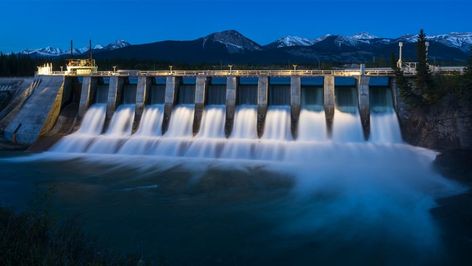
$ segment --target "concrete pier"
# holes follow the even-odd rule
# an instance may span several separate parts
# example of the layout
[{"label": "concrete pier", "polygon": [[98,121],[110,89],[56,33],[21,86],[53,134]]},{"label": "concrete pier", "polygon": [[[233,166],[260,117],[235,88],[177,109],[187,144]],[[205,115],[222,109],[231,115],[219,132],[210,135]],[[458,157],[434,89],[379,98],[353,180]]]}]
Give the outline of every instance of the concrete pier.
[{"label": "concrete pier", "polygon": [[324,106],[326,121],[326,126],[328,131],[328,135],[331,136],[332,134],[332,128],[334,116],[335,100],[335,91],[334,93],[335,85],[335,77],[332,75],[325,75],[324,78],[323,95],[324,93]]},{"label": "concrete pier", "polygon": [[111,76],[113,77],[110,77],[108,93],[107,104],[106,119],[108,122],[111,118],[116,109],[117,105],[121,102],[122,94],[123,87],[125,82],[125,78],[123,77]]},{"label": "concrete pier", "polygon": [[170,120],[172,111],[174,106],[177,99],[176,94],[182,82],[182,77],[170,76],[166,78],[165,99],[164,108],[164,112],[162,126],[162,135],[163,133],[164,135],[167,130]]},{"label": "concrete pier", "polygon": [[268,107],[268,97],[269,81],[269,77],[267,76],[259,76],[258,79],[258,85],[257,108],[257,134],[259,138],[263,135],[264,131],[265,121],[266,116]]},{"label": "concrete pier", "polygon": [[204,109],[206,98],[206,92],[208,88],[209,84],[210,78],[209,78],[205,76],[197,76],[196,80],[195,95],[195,106],[194,111],[193,130],[193,134],[194,136],[198,134]]},{"label": "concrete pier", "polygon": [[151,89],[153,79],[152,77],[140,76],[139,75],[138,79],[136,91],[136,96],[135,117],[133,123],[133,133],[136,131],[139,125],[144,109],[146,103],[148,98],[150,87]]},{"label": "concrete pier", "polygon": [[234,124],[235,109],[236,103],[236,99],[237,91],[239,83],[239,79],[240,78],[232,76],[234,77],[229,77],[227,78],[226,89],[226,110],[225,131],[225,135],[227,138],[231,135]]},{"label": "concrete pier", "polygon": [[94,95],[96,87],[98,80],[98,78],[88,76],[90,77],[84,77],[82,83],[81,93],[80,96],[79,109],[77,117],[79,122],[81,121],[87,110],[92,103],[94,98]]},{"label": "concrete pier", "polygon": [[370,131],[370,113],[369,90],[369,84],[370,78],[366,76],[362,75],[358,77],[357,76],[357,81],[358,87],[357,85],[358,100],[360,115],[364,134],[364,138],[367,140],[369,139]]},{"label": "concrete pier", "polygon": [[293,139],[296,139],[298,135],[298,124],[301,108],[301,78],[298,76],[293,76],[291,77],[290,88],[290,94],[291,116],[291,131]]}]

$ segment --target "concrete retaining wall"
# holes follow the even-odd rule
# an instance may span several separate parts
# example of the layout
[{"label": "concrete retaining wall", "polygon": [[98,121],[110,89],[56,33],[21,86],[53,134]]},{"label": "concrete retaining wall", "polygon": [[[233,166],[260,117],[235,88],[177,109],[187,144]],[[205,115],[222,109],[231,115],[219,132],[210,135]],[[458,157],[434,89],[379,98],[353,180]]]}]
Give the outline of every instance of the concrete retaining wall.
[{"label": "concrete retaining wall", "polygon": [[296,139],[298,135],[298,125],[299,117],[301,109],[301,80],[299,76],[292,76],[291,78],[290,89],[290,93],[291,115],[291,130],[292,136],[295,140]]},{"label": "concrete retaining wall", "polygon": [[198,134],[204,109],[206,99],[205,98],[207,89],[208,89],[210,79],[208,77],[202,76],[197,76],[196,80],[195,95],[195,107],[194,111],[193,130],[193,134],[194,136]]},{"label": "concrete retaining wall", "polygon": [[98,82],[98,78],[94,77],[84,77],[82,82],[82,86],[81,90],[79,107],[78,116],[78,121],[81,121],[87,110],[92,103],[93,101],[94,95],[94,91],[96,88]]},{"label": "concrete retaining wall", "polygon": [[225,136],[228,137],[231,135],[233,129],[234,123],[235,112],[236,100],[237,91],[239,84],[239,78],[237,77],[229,77],[227,78],[226,89],[226,109],[225,130]]},{"label": "concrete retaining wall", "polygon": [[170,120],[173,108],[177,99],[177,91],[180,86],[182,82],[182,78],[180,77],[167,77],[166,80],[165,97],[164,112],[162,126],[162,134],[164,134],[167,130]]},{"label": "concrete retaining wall", "polygon": [[107,121],[110,120],[113,114],[114,113],[119,102],[121,102],[123,87],[125,83],[125,78],[115,76],[111,76],[113,77],[110,77],[108,94],[107,107],[106,118],[107,116]]},{"label": "concrete retaining wall", "polygon": [[359,76],[357,79],[358,89],[357,87],[358,97],[358,101],[361,120],[365,139],[368,140],[370,133],[370,113],[369,90],[369,82],[370,78],[366,76]]},{"label": "concrete retaining wall", "polygon": [[145,106],[149,93],[150,87],[151,89],[153,78],[151,77],[141,76],[137,78],[139,79],[138,80],[136,92],[136,99],[135,116],[133,126],[133,131],[134,133],[137,129],[139,125]]},{"label": "concrete retaining wall", "polygon": [[9,124],[5,130],[4,135],[6,139],[14,143],[27,144],[31,144],[35,142],[39,136],[43,135],[49,131],[53,126],[60,112],[63,90],[65,83],[65,77],[47,76],[43,76],[41,83],[34,91],[28,99],[15,117]]}]

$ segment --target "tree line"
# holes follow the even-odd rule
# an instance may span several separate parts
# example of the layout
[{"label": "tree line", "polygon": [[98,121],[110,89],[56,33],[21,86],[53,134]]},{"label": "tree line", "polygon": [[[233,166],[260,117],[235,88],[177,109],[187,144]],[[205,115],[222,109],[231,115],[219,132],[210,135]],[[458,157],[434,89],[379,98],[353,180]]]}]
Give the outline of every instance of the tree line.
[{"label": "tree line", "polygon": [[417,43],[417,55],[416,74],[413,79],[407,79],[404,75],[403,71],[397,66],[394,56],[392,56],[392,67],[395,71],[397,80],[397,84],[399,88],[401,97],[411,106],[418,107],[423,107],[437,103],[443,96],[451,92],[460,97],[466,97],[472,101],[472,48],[471,50],[466,69],[463,75],[458,74],[454,75],[446,76],[438,74],[432,74],[429,67],[428,60],[426,40],[426,35],[423,30],[420,30]]}]

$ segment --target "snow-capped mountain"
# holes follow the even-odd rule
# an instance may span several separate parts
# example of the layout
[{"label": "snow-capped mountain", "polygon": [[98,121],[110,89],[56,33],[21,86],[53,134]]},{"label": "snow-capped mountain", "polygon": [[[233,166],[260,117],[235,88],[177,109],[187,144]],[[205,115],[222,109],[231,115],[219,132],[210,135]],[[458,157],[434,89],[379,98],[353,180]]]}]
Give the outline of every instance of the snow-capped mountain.
[{"label": "snow-capped mountain", "polygon": [[[22,54],[41,56],[52,57],[66,55],[71,53],[70,49],[64,49],[48,46],[44,48],[34,49],[29,49],[21,51]],[[98,50],[108,51],[126,47],[131,44],[123,40],[118,40],[114,42],[106,45],[105,46],[98,44],[94,46],[93,50],[97,51]],[[83,47],[81,48],[74,48],[73,51],[75,55],[83,54],[89,51],[89,47]]]},{"label": "snow-capped mountain", "polygon": [[204,48],[208,41],[217,42],[222,44],[226,46],[227,50],[232,53],[237,53],[241,52],[245,50],[250,51],[261,50],[261,46],[255,42],[249,39],[240,33],[234,30],[228,30],[211,34],[203,38],[203,46]]},{"label": "snow-capped mountain", "polygon": [[[430,41],[434,41],[445,45],[451,47],[458,48],[466,52],[470,50],[472,46],[472,32],[452,32],[447,34],[433,35],[429,35],[425,38]],[[413,43],[417,41],[418,34],[411,34],[402,36],[397,40]]]},{"label": "snow-capped mountain", "polygon": [[288,47],[299,46],[310,46],[314,44],[316,40],[311,40],[307,38],[296,36],[292,36],[291,35],[280,38],[274,42],[267,45],[267,47],[276,48]]}]

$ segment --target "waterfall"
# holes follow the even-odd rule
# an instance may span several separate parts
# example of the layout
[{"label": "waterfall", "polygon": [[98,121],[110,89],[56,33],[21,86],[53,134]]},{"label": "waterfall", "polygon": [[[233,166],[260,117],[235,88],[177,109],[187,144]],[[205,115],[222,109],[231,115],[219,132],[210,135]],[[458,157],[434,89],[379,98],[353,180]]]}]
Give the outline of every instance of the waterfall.
[{"label": "waterfall", "polygon": [[299,119],[298,130],[298,140],[303,141],[326,141],[328,138],[327,134],[326,121],[325,115],[324,111],[316,111],[305,108],[301,110]]},{"label": "waterfall", "polygon": [[148,106],[144,109],[138,129],[135,134],[137,136],[161,136],[162,132],[161,132],[163,113],[163,105],[159,104],[155,104],[157,105],[152,105]]},{"label": "waterfall", "polygon": [[334,142],[360,142],[364,141],[363,131],[360,116],[358,112],[343,112],[335,109],[332,133],[332,138]]},{"label": "waterfall", "polygon": [[270,140],[292,140],[290,125],[291,126],[290,106],[273,106],[269,108],[266,117],[263,138]]},{"label": "waterfall", "polygon": [[131,135],[133,120],[134,122],[134,114],[135,104],[124,104],[119,106],[113,115],[108,128],[105,134],[100,136],[96,138],[94,142],[87,150],[87,152],[94,153],[112,153],[116,152],[119,146],[123,143],[125,139]]},{"label": "waterfall", "polygon": [[202,118],[200,130],[197,137],[206,138],[224,138],[225,136],[224,132],[225,118],[225,105],[210,105],[205,107],[205,109]]},{"label": "waterfall", "polygon": [[106,114],[106,104],[97,103],[90,106],[83,118],[81,125],[78,131],[72,134],[61,139],[58,143],[51,148],[52,151],[57,152],[81,152],[85,151],[87,147],[93,139],[95,137],[101,134],[104,125]]},{"label": "waterfall", "polygon": [[188,137],[192,136],[193,117],[194,113],[194,105],[184,104],[175,106],[175,107],[170,120],[167,132],[165,133],[165,137]]},{"label": "waterfall", "polygon": [[145,107],[141,119],[138,129],[135,134],[130,137],[122,146],[119,151],[120,154],[148,154],[152,151],[153,147],[157,145],[157,137],[161,136],[162,134],[161,130],[163,117],[163,105],[158,104]]},{"label": "waterfall", "polygon": [[194,111],[194,105],[186,104],[176,105],[172,113],[167,131],[157,144],[157,145],[153,150],[153,154],[167,156],[175,156],[182,155],[188,147],[192,138],[192,134]]},{"label": "waterfall", "polygon": [[242,139],[257,139],[257,107],[250,105],[242,105],[237,107],[235,111],[235,115],[233,129],[231,136],[231,138]]},{"label": "waterfall", "polygon": [[224,130],[225,120],[225,112],[226,110],[224,105],[210,105],[206,106],[202,118],[200,130],[195,139],[191,144],[185,154],[186,156],[197,157],[208,157],[213,158],[217,157],[218,153],[218,148],[224,145],[221,140],[224,140],[225,136]]},{"label": "waterfall", "polygon": [[232,133],[226,145],[225,145],[221,154],[221,157],[226,158],[231,158],[248,159],[252,158],[254,144],[247,140],[257,140],[257,110],[256,106],[250,105],[241,105],[236,107],[233,128]]},{"label": "waterfall", "polygon": [[[226,112],[225,105],[207,105],[204,110],[198,135],[193,136],[194,104],[179,104],[174,107],[166,133],[162,136],[163,104],[148,105],[144,108],[138,128],[134,134],[131,133],[134,117],[134,104],[121,104],[113,115],[106,132],[102,134],[105,118],[106,104],[94,104],[89,108],[78,131],[62,139],[52,150],[56,152],[83,152],[107,154],[115,153],[133,155],[181,156],[185,157],[285,161],[308,158],[321,147],[341,145],[345,143],[365,143],[360,117],[352,91],[342,91],[346,97],[342,98],[335,110],[333,124],[332,138],[328,137],[324,110],[316,105],[304,105],[300,113],[298,128],[298,138],[294,140],[291,133],[291,122],[290,107],[285,105],[270,106],[267,111],[263,135],[259,140],[257,136],[257,107],[253,105],[236,105],[233,129],[228,139],[224,134]],[[392,107],[379,101],[371,116],[371,143],[378,144],[402,143],[401,134],[396,115]]]},{"label": "waterfall", "polygon": [[401,132],[398,120],[395,112],[393,110],[392,112],[380,113],[372,113],[370,119],[371,132],[370,135],[370,141],[377,143],[401,143],[402,141]]}]

